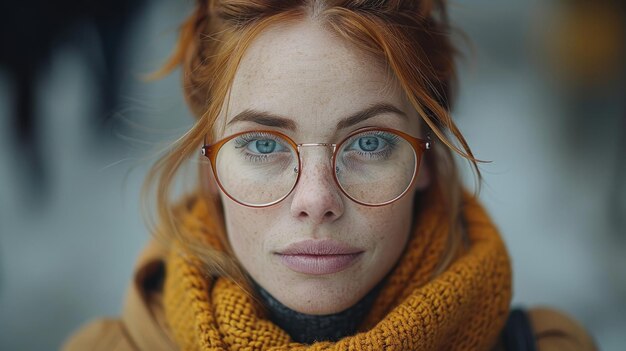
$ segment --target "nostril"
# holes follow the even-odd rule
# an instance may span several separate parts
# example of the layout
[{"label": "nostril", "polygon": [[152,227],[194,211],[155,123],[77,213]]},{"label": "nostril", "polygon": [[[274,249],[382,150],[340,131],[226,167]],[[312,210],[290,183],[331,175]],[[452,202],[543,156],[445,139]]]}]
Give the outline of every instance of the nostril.
[{"label": "nostril", "polygon": [[335,216],[334,212],[330,211],[327,211],[324,215],[325,218],[331,218]]}]

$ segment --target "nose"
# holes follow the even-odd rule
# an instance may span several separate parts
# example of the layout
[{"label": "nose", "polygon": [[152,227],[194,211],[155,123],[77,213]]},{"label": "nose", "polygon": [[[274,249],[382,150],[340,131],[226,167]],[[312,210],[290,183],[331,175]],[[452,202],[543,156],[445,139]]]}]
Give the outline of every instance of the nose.
[{"label": "nose", "polygon": [[340,192],[333,178],[332,167],[330,160],[332,152],[329,147],[303,147],[300,149],[301,161],[301,174],[293,194],[290,208],[292,216],[300,220],[308,221],[314,224],[318,224],[335,221],[343,215],[344,207],[343,200]]}]

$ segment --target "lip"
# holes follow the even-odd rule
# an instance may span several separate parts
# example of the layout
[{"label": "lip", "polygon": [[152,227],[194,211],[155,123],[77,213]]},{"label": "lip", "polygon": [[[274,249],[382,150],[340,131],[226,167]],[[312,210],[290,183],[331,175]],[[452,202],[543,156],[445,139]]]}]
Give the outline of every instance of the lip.
[{"label": "lip", "polygon": [[329,239],[325,239],[323,240],[305,240],[288,245],[285,249],[279,251],[278,254],[285,255],[341,255],[354,254],[363,252],[363,250],[335,240]]},{"label": "lip", "polygon": [[324,240],[307,240],[295,243],[276,253],[279,257],[282,263],[292,270],[299,273],[315,275],[320,275],[336,273],[348,268],[356,262],[361,256],[363,250],[348,245],[331,239]]}]

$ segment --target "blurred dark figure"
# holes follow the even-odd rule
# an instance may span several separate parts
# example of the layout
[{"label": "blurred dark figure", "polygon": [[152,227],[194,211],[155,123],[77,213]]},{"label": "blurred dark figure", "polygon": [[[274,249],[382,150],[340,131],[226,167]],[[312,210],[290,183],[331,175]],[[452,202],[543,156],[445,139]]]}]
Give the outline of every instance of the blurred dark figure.
[{"label": "blurred dark figure", "polygon": [[544,38],[544,49],[547,54],[548,69],[556,79],[563,93],[564,105],[568,107],[568,122],[564,124],[569,136],[568,146],[572,160],[591,160],[598,157],[598,151],[615,146],[603,144],[606,134],[614,132],[613,128],[617,125],[619,135],[615,160],[608,169],[596,169],[603,174],[612,173],[612,191],[609,195],[610,202],[609,207],[613,211],[609,215],[617,240],[626,245],[626,195],[626,3],[622,0],[561,0],[562,9],[546,28],[548,34]]},{"label": "blurred dark figure", "polygon": [[[604,249],[608,253],[604,262],[607,276],[611,277],[612,286],[618,296],[626,296],[626,273],[623,269],[626,260],[623,255],[626,244],[626,3],[622,0],[561,0],[559,10],[551,20],[544,22],[543,49],[547,70],[558,86],[562,105],[566,108],[562,124],[566,137],[562,146],[568,163],[580,167],[581,172],[592,178],[589,183],[600,181],[610,182],[608,187],[601,186],[597,189],[608,189],[605,219],[608,224],[607,237],[596,237],[597,243],[607,243]],[[615,310],[617,314],[623,314],[624,308]],[[598,236],[602,232],[592,234]]]},{"label": "blurred dark figure", "polygon": [[[20,1],[2,0],[0,4],[0,68],[8,71],[9,85],[14,97],[12,119],[14,152],[16,164],[29,179],[32,200],[44,200],[48,190],[44,154],[39,141],[41,132],[37,119],[41,113],[36,108],[38,101],[35,91],[41,74],[47,67],[51,57],[61,44],[71,39],[72,31],[80,30],[81,25],[92,23],[99,37],[100,50],[86,47],[81,48],[99,88],[99,104],[91,118],[95,136],[105,136],[106,128],[102,128],[118,106],[118,94],[125,60],[127,53],[120,49],[125,45],[128,33],[135,16],[145,4],[145,0],[111,0],[105,1],[83,0],[69,0],[47,1],[40,0]],[[103,57],[97,57],[100,52]]]}]

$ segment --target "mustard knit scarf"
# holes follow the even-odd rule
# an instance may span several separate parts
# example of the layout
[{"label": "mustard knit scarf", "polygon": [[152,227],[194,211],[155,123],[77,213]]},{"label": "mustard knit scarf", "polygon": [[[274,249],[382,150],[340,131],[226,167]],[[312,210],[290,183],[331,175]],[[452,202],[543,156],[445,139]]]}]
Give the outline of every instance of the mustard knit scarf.
[{"label": "mustard knit scarf", "polygon": [[[197,265],[192,264],[175,250],[168,256],[164,289],[164,307],[168,323],[181,350],[436,350],[490,350],[507,319],[511,294],[511,274],[509,258],[498,232],[476,198],[464,193],[463,215],[471,244],[444,272],[433,278],[432,274],[446,249],[446,240],[449,229],[440,198],[433,195],[417,216],[415,227],[405,252],[397,265],[388,277],[358,333],[335,342],[318,342],[311,345],[294,343],[288,334],[266,318],[256,302],[237,285],[227,278],[208,278]],[[207,204],[202,201],[197,201],[183,216],[184,223],[196,223],[188,228],[206,234],[214,224],[210,217]]]}]

